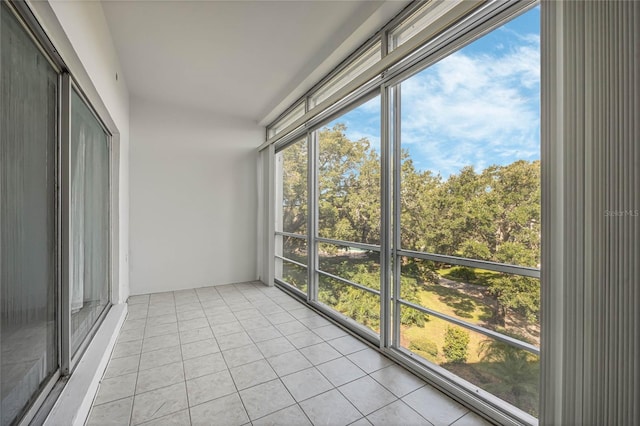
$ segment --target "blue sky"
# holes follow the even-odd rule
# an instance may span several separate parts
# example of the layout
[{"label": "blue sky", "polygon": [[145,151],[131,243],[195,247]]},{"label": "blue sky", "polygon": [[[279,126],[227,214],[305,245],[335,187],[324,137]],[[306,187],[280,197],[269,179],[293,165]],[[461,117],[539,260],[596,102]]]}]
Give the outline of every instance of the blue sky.
[{"label": "blue sky", "polygon": [[[478,171],[494,164],[504,165],[520,159],[535,160],[540,158],[540,126],[539,7],[536,7],[417,74],[402,82],[401,132],[402,147],[408,151],[417,169],[440,173],[444,178],[471,164]],[[345,123],[348,127],[347,134],[352,140],[367,136],[374,146],[379,146],[380,122],[380,100],[376,98],[333,121]]]}]

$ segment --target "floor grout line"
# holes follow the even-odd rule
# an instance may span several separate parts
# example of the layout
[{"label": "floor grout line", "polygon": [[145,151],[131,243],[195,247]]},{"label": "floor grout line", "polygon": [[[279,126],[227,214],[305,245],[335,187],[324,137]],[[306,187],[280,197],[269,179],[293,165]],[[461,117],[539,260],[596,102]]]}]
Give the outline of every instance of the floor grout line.
[{"label": "floor grout line", "polygon": [[137,392],[136,394],[138,380],[140,372],[140,368],[142,357],[142,353],[144,342],[144,334],[146,333],[146,329],[148,322],[148,311],[151,297],[149,297],[149,302],[147,302],[147,317],[145,317],[145,322],[143,334],[143,338],[141,343],[139,356],[138,367],[136,373],[136,382],[134,388],[134,392],[129,422],[129,426],[133,424],[133,415],[135,407],[136,398]]}]

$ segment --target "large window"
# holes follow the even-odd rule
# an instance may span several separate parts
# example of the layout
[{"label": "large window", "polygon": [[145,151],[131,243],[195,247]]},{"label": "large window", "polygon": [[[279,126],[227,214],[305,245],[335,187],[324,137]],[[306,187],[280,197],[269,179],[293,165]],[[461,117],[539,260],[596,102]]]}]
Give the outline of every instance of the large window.
[{"label": "large window", "polygon": [[3,1],[0,7],[1,74],[0,85],[1,118],[0,131],[0,190],[1,206],[0,217],[1,329],[0,333],[1,425],[9,425],[22,416],[58,368],[59,359],[57,350],[58,332],[58,320],[56,265],[56,167],[57,101],[58,79],[57,73]]},{"label": "large window", "polygon": [[276,222],[275,277],[279,280],[306,294],[308,277],[307,265],[308,193],[308,148],[306,139],[290,144],[276,154]]},{"label": "large window", "polygon": [[399,98],[397,116],[400,183],[398,268],[396,280],[402,291],[410,286],[413,306],[402,305],[405,295],[401,295],[399,310],[403,312],[424,312],[428,319],[420,326],[401,326],[400,345],[447,369],[466,380],[499,396],[532,415],[537,415],[540,335],[540,286],[539,282],[540,250],[539,38],[539,10],[534,9],[399,84],[395,94]]},{"label": "large window", "polygon": [[[453,393],[462,390],[475,407],[504,407],[503,414],[524,423],[535,423],[538,414],[540,358],[540,154],[540,92],[539,9],[531,3],[476,3],[451,1],[422,3],[396,20],[324,83],[306,95],[308,109],[315,107],[385,57],[385,48],[392,52],[407,51],[406,56],[380,75],[368,76],[362,86],[322,112],[310,109],[308,122],[286,137],[299,140],[276,152],[276,281],[294,288],[314,305],[397,359],[419,364],[425,376],[447,385]],[[418,45],[415,37],[427,37],[433,37]]]},{"label": "large window", "polygon": [[35,19],[25,2],[2,2],[0,6],[0,121],[0,385],[0,426],[39,423],[46,414],[42,408],[54,405],[46,399],[56,397],[51,392],[62,377],[71,374],[109,306],[110,296],[110,137],[94,114],[70,75],[61,71],[66,68],[56,56],[49,41],[27,24]]},{"label": "large window", "polygon": [[380,155],[380,96],[372,99],[340,116],[314,132],[318,150],[317,179],[318,221],[316,243],[318,262],[318,277],[317,300],[377,334],[380,329],[380,177],[381,170]]},{"label": "large window", "polygon": [[318,149],[318,236],[323,238],[379,245],[380,239],[380,97],[375,97],[364,104],[335,119],[317,131]]}]

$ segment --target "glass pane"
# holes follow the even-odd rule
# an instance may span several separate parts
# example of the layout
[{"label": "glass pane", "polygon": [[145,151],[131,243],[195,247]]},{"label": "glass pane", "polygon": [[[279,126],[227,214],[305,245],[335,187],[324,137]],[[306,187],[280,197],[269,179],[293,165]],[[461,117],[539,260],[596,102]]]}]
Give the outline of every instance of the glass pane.
[{"label": "glass pane", "polygon": [[317,131],[319,146],[318,178],[319,182],[318,206],[319,210],[319,236],[331,239],[376,244],[380,244],[380,97],[378,96],[343,115]]},{"label": "glass pane", "polygon": [[512,336],[522,336],[522,340],[539,346],[540,342],[540,279],[506,274],[493,271],[434,262],[418,259],[403,257],[401,261],[401,279],[402,296],[405,300],[461,320]]},{"label": "glass pane", "polygon": [[401,86],[401,132],[402,154],[401,187],[401,246],[405,249],[466,257],[531,267],[540,267],[540,78],[539,11],[535,8],[403,82]]},{"label": "glass pane", "polygon": [[[401,179],[400,208],[400,236],[403,249],[540,268],[540,87],[539,8],[534,8],[403,82],[393,96],[400,96]],[[540,283],[538,279],[405,257],[401,257],[401,295],[403,299],[446,315],[539,346]],[[401,307],[401,346],[533,415],[537,415],[539,360],[537,356],[408,307]],[[416,24],[405,24],[406,31],[419,31],[422,18],[416,15]]]},{"label": "glass pane", "polygon": [[290,111],[289,113],[276,122],[272,124],[269,128],[269,136],[270,138],[280,133],[287,127],[290,125],[296,120],[304,115],[305,111],[304,103],[301,103]]},{"label": "glass pane", "polygon": [[74,90],[72,94],[71,119],[71,231],[72,248],[71,271],[71,350],[74,354],[109,303],[109,157],[108,136],[82,99]]},{"label": "glass pane", "polygon": [[[379,291],[380,287],[380,253],[332,244],[318,243],[318,262],[319,270],[347,280],[368,288]],[[379,334],[380,324],[380,296],[323,275],[319,274],[318,300],[335,310],[347,316]]]},{"label": "glass pane", "polygon": [[4,3],[0,7],[1,75],[0,84],[0,196],[2,200],[0,216],[0,306],[1,388],[0,425],[13,424],[34,400],[41,388],[58,368],[56,289],[56,201],[55,196],[56,174],[56,158],[57,74]]},{"label": "glass pane", "polygon": [[307,231],[307,178],[308,162],[307,143],[305,138],[291,145],[276,153],[276,231],[305,235]]},{"label": "glass pane", "polygon": [[380,298],[379,296],[342,282],[320,274],[319,279],[318,300],[333,309],[341,313],[378,334],[380,331]]},{"label": "glass pane", "polygon": [[287,236],[276,235],[275,237],[276,249],[275,254],[295,261],[307,265],[307,243],[304,239]]},{"label": "glass pane", "polygon": [[355,59],[347,66],[328,81],[324,85],[311,95],[309,100],[310,108],[312,108],[328,98],[351,81],[375,64],[381,60],[381,44],[379,41]]},{"label": "glass pane", "polygon": [[304,293],[307,293],[307,285],[308,277],[307,268],[290,262],[284,261],[279,258],[275,258],[275,277],[296,288]]},{"label": "glass pane", "polygon": [[435,317],[426,315],[410,307],[401,306],[401,317],[423,317],[422,325],[401,326],[401,346],[438,365],[530,414],[537,417],[538,413],[539,381],[539,357],[531,353],[470,330],[461,327]]},{"label": "glass pane", "polygon": [[380,256],[379,252],[368,251],[352,247],[347,247],[329,244],[321,243],[318,246],[319,269],[323,271],[339,277],[356,283],[375,290],[380,290]]}]

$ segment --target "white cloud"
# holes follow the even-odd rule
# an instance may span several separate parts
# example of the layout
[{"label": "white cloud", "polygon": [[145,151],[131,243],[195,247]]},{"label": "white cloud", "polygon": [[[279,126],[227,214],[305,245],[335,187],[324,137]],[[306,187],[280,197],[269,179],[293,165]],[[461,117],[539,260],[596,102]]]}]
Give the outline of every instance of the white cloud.
[{"label": "white cloud", "polygon": [[479,170],[493,164],[506,164],[519,159],[533,160],[539,158],[539,82],[540,78],[539,59],[539,37],[532,35],[514,37],[511,33],[491,51],[464,48],[402,83],[402,136],[403,146],[409,149],[417,166],[421,168],[428,168],[447,176],[458,171],[463,165],[472,165]]},{"label": "white cloud", "polygon": [[336,119],[326,126],[331,127],[337,123],[344,123],[346,126],[345,134],[347,138],[353,141],[359,140],[365,138],[369,140],[372,148],[379,152],[380,150],[380,98],[376,97],[372,99]]}]

